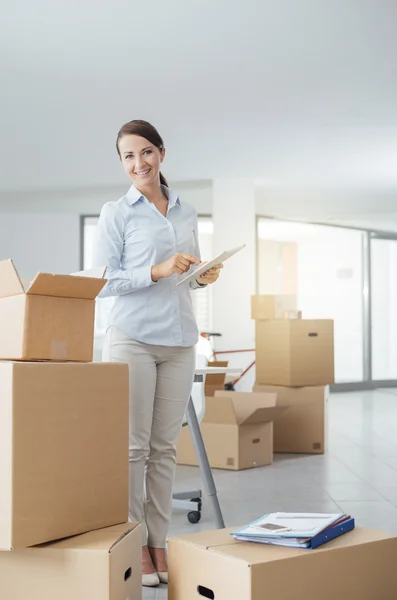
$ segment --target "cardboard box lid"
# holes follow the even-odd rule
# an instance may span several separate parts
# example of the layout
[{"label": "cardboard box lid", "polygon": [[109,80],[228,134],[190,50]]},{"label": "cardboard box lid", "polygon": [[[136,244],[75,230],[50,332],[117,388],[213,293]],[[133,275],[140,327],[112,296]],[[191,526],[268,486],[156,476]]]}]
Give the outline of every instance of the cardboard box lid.
[{"label": "cardboard box lid", "polygon": [[171,542],[180,542],[194,545],[208,551],[224,555],[244,562],[251,566],[302,556],[310,557],[315,553],[331,551],[378,542],[390,539],[397,539],[394,535],[374,530],[357,527],[352,531],[314,550],[310,550],[267,545],[249,542],[237,542],[230,534],[235,528],[192,534],[171,538]]},{"label": "cardboard box lid", "polygon": [[25,293],[24,287],[11,259],[9,259],[0,261],[0,298],[16,295]]},{"label": "cardboard box lid", "polygon": [[96,530],[80,535],[67,538],[61,540],[41,545],[37,547],[58,550],[87,551],[85,550],[98,551],[109,553],[129,534],[140,526],[140,524],[131,522],[98,530]]},{"label": "cardboard box lid", "polygon": [[[206,375],[205,380],[205,386],[223,386],[225,381],[226,373],[218,373],[216,374],[210,374]],[[228,367],[228,361],[213,361],[208,363],[208,367]]]},{"label": "cardboard box lid", "polygon": [[0,298],[23,294],[70,298],[87,299],[94,300],[107,282],[104,278],[105,272],[105,267],[68,275],[60,275],[44,273],[38,273],[32,282],[21,279],[11,259],[0,261]]},{"label": "cardboard box lid", "polygon": [[206,411],[202,422],[224,424],[245,425],[272,422],[288,407],[276,407],[276,394],[248,393],[229,392],[224,390],[217,390],[214,397],[210,397],[206,399]]}]

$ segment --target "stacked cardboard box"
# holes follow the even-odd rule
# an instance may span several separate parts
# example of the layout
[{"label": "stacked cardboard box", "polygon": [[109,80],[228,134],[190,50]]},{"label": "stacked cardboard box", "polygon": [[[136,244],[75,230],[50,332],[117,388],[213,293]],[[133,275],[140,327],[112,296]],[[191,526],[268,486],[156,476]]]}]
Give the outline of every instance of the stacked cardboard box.
[{"label": "stacked cardboard box", "polygon": [[106,600],[139,600],[141,587],[140,562],[140,525],[128,522],[128,365],[92,363],[95,298],[105,284],[103,277],[38,274],[34,281],[26,283],[21,280],[11,260],[0,262],[0,562],[1,600],[17,600],[29,597],[49,600],[53,598],[83,600],[96,597]]},{"label": "stacked cardboard box", "polygon": [[300,311],[296,308],[296,296],[254,296],[252,300],[252,317],[256,322],[256,380],[254,392],[277,393],[277,405],[290,407],[276,422],[274,428],[274,451],[293,453],[322,453],[326,450],[327,425],[328,386],[334,382],[334,329],[332,320],[312,320],[302,319]]}]

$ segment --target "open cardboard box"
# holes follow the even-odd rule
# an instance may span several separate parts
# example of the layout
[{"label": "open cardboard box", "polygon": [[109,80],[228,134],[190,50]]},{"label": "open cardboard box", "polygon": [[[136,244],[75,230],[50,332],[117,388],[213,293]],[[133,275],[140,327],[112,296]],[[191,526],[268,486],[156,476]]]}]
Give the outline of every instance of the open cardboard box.
[{"label": "open cardboard box", "polygon": [[142,600],[141,577],[141,526],[135,523],[126,523],[120,525],[95,531],[43,545],[11,552],[0,552],[0,562],[1,600],[12,600],[26,598],[32,600]]},{"label": "open cardboard box", "polygon": [[[231,392],[223,390],[217,390],[214,397],[206,398],[206,411],[201,424],[201,430],[211,468],[238,470],[268,465],[273,462],[273,421],[279,417],[288,407],[276,407],[276,394],[248,393]],[[177,447],[177,458],[178,464],[189,465],[198,465],[189,429],[185,426],[180,435]]]},{"label": "open cardboard box", "polygon": [[104,267],[70,275],[57,275],[45,273],[38,273],[32,282],[21,279],[11,259],[0,261],[0,359],[19,360],[45,360],[90,362],[93,358],[93,348],[95,309],[95,299],[106,283]]}]

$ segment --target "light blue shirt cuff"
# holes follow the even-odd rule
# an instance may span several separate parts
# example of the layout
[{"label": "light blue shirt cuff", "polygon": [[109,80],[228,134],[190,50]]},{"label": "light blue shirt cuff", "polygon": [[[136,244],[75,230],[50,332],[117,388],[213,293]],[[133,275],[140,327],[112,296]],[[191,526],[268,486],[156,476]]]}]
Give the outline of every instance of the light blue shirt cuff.
[{"label": "light blue shirt cuff", "polygon": [[152,280],[152,276],[151,272],[152,268],[152,265],[146,266],[147,265],[134,269],[132,279],[134,288],[143,288],[148,287],[157,283]]},{"label": "light blue shirt cuff", "polygon": [[207,287],[207,284],[200,284],[196,281],[198,280],[194,280],[190,282],[190,288],[193,289],[199,289]]}]

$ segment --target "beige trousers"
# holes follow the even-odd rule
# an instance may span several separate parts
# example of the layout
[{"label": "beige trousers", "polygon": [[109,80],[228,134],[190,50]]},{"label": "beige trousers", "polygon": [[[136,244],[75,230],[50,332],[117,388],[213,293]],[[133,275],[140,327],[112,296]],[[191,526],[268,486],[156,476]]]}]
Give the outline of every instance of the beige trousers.
[{"label": "beige trousers", "polygon": [[103,362],[121,362],[129,364],[130,385],[129,448],[130,482],[129,517],[130,521],[141,522],[143,534],[142,544],[160,548],[165,547],[171,515],[173,485],[176,461],[175,444],[180,432],[193,383],[195,364],[195,347],[174,347],[143,344],[128,337],[114,326],[107,331],[103,354]]}]

